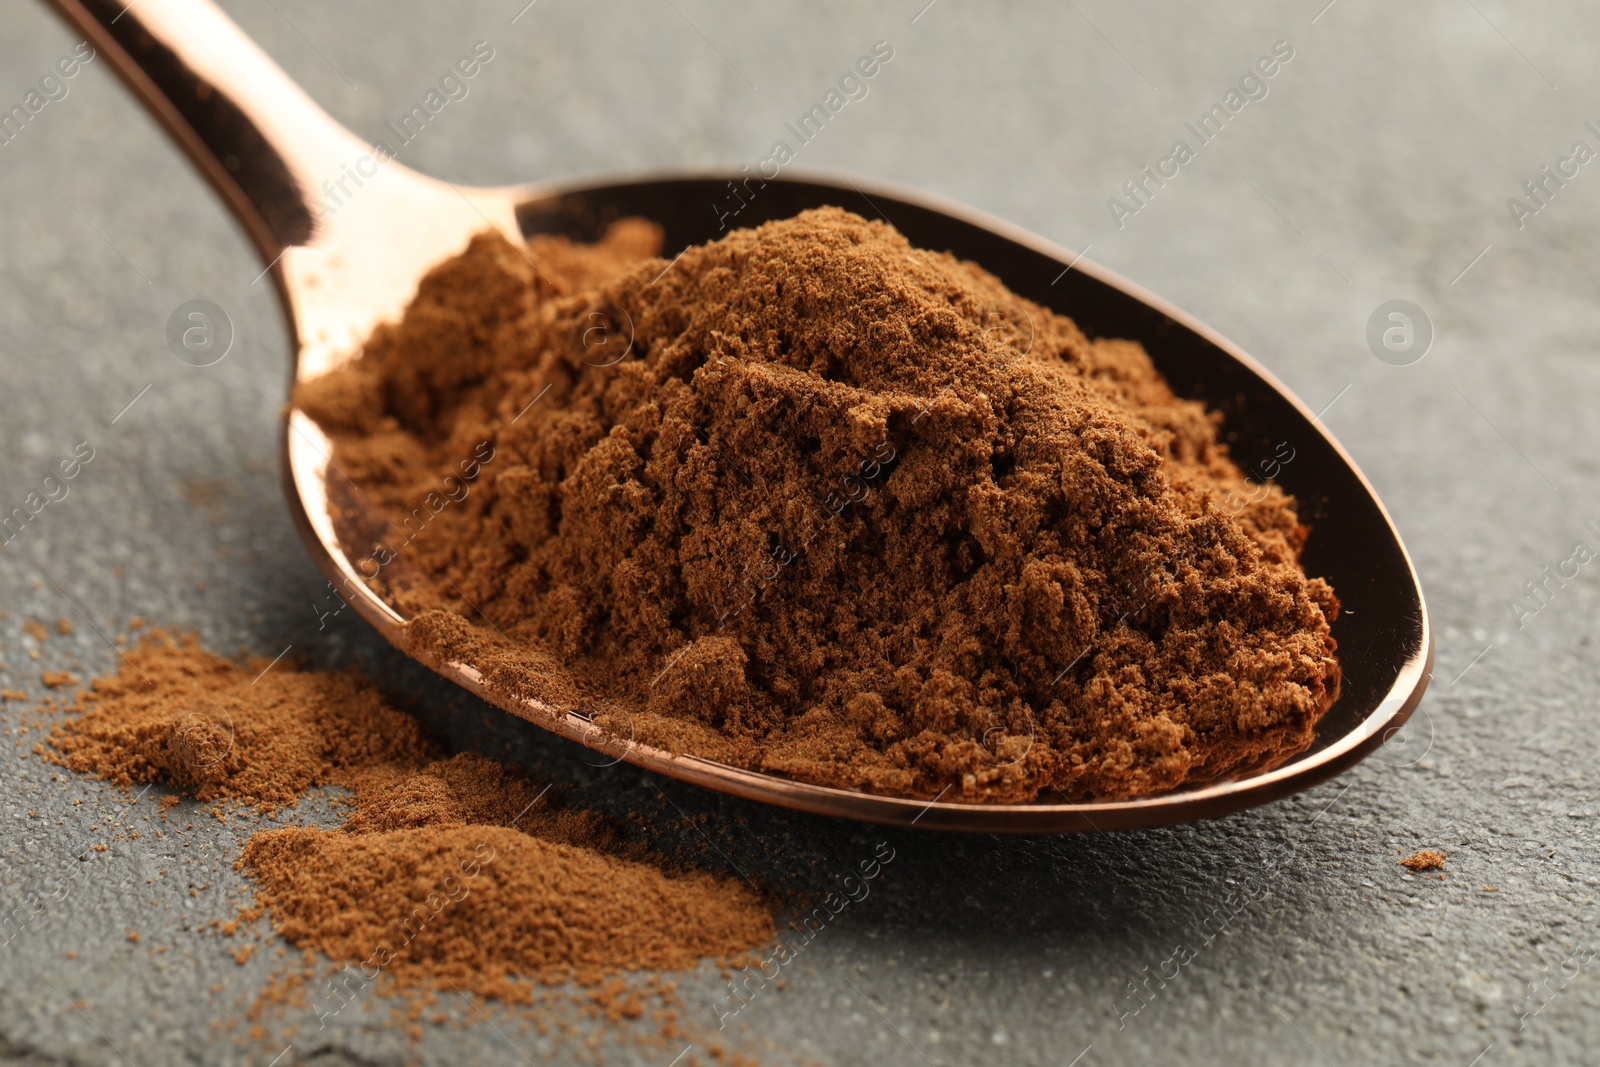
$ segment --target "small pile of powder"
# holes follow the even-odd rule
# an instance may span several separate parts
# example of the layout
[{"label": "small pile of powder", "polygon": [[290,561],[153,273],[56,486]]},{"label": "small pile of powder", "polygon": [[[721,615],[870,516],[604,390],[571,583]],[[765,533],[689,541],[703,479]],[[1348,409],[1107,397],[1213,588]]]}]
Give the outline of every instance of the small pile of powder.
[{"label": "small pile of powder", "polygon": [[162,633],[124,655],[117,675],[93,679],[81,704],[86,713],[61,723],[48,738],[59,762],[76,771],[92,773],[123,786],[158,781],[177,787],[201,801],[236,801],[269,811],[294,804],[306,790],[327,784],[355,788],[363,776],[422,765],[438,755],[413,718],[386,705],[375,686],[355,672],[306,673],[264,659],[242,665],[204,652],[192,636],[177,642]]},{"label": "small pile of powder", "polygon": [[592,247],[541,236],[520,249],[492,233],[429,273],[401,322],[377,329],[357,359],[300,389],[295,398],[335,439],[335,461],[366,497],[348,506],[347,528],[375,529],[359,508],[374,507],[391,526],[383,544],[352,543],[380,593],[410,616],[410,649],[428,659],[472,662],[500,689],[584,714],[634,741],[820,784],[892,794],[978,801],[1136,797],[1275,765],[1306,748],[1338,689],[1332,589],[1298,565],[1308,532],[1279,488],[1250,486],[1218,440],[1219,418],[1174,395],[1136,342],[1087,339],[1070,320],[1015,295],[975,265],[913,248],[892,228],[830,207],[732,234],[665,262],[651,226],[627,219]]},{"label": "small pile of powder", "polygon": [[600,984],[606,976],[639,969],[675,970],[740,956],[771,940],[770,908],[746,884],[703,872],[671,870],[643,848],[626,846],[610,823],[594,812],[556,806],[534,782],[470,752],[446,759],[413,719],[387,705],[373,684],[358,674],[302,671],[264,660],[238,664],[209,654],[192,639],[177,642],[160,634],[125,655],[116,676],[96,679],[75,716],[52,731],[46,756],[121,784],[160,780],[199,797],[268,807],[289,805],[311,785],[334,784],[353,789],[352,810],[341,830],[295,827],[258,831],[240,857],[279,933],[292,943],[356,966],[368,981],[384,973],[400,987],[444,981],[498,999],[529,1001],[528,979]]},{"label": "small pile of powder", "polygon": [[1442,869],[1447,858],[1447,854],[1438,850],[1428,849],[1421,849],[1410,856],[1399,860],[1398,863],[1414,873],[1420,873],[1432,870]]}]

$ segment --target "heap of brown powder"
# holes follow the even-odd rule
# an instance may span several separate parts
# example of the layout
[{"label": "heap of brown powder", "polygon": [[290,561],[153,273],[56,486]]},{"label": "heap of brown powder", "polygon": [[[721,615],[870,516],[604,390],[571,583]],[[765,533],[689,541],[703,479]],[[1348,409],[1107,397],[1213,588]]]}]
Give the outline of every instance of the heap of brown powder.
[{"label": "heap of brown powder", "polygon": [[1443,868],[1448,854],[1437,850],[1429,849],[1422,849],[1417,851],[1411,856],[1400,859],[1398,863],[1414,873],[1419,873]]},{"label": "heap of brown powder", "polygon": [[1251,486],[1218,441],[1218,418],[1172,393],[1136,342],[1087,339],[1071,321],[1018,297],[974,265],[913,248],[889,226],[826,208],[690,249],[668,267],[649,225],[624,221],[592,248],[538,237],[524,250],[488,234],[426,277],[402,322],[377,330],[357,360],[300,390],[296,399],[336,440],[336,462],[399,533],[372,550],[380,592],[411,616],[410,643],[422,656],[475,663],[500,687],[585,713],[636,741],[813,782],[885,793],[975,801],[1140,796],[1273,765],[1304,749],[1337,691],[1332,590],[1298,566],[1307,532],[1281,490]]},{"label": "heap of brown powder", "polygon": [[354,673],[308,673],[260,662],[252,674],[247,666],[205,653],[192,637],[177,643],[163,633],[124,655],[118,674],[94,679],[82,703],[85,714],[61,723],[48,739],[59,761],[73,770],[95,774],[121,786],[158,781],[173,785],[202,801],[235,801],[267,810],[293,805],[306,790],[327,784],[356,788],[363,778],[422,766],[439,755],[411,717],[387,706],[372,683]]},{"label": "heap of brown powder", "polygon": [[159,635],[125,656],[116,676],[96,679],[76,715],[53,730],[46,754],[71,767],[126,785],[160,780],[202,799],[270,807],[290,805],[310,786],[332,783],[353,789],[352,813],[339,831],[302,827],[260,830],[249,840],[241,859],[278,931],[292,943],[353,965],[367,981],[384,974],[401,988],[442,981],[503,1000],[529,1000],[532,980],[595,983],[623,971],[689,969],[703,959],[730,959],[762,946],[774,933],[769,907],[745,884],[702,872],[669,870],[643,848],[626,846],[607,821],[592,812],[558,806],[526,779],[483,757],[462,753],[446,760],[411,718],[387,705],[371,682],[354,673],[305,672],[264,660],[243,664],[214,657],[191,640],[178,643]]}]

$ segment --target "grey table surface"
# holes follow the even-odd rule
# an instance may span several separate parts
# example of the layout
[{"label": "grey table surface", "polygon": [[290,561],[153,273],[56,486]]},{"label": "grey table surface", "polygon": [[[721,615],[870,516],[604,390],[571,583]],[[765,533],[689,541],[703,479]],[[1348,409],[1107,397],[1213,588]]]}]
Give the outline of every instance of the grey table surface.
[{"label": "grey table surface", "polygon": [[[664,840],[699,840],[658,798],[658,783],[744,872],[822,892],[884,838],[897,854],[875,891],[818,936],[780,990],[765,991],[718,1035],[712,1003],[725,991],[710,968],[682,978],[681,996],[703,1063],[709,1036],[765,1063],[1577,1064],[1600,1056],[1596,912],[1595,568],[1528,590],[1600,546],[1595,406],[1600,168],[1571,162],[1576,141],[1600,149],[1599,16],[1591,5],[1470,0],[1191,4],[794,4],[482,2],[447,3],[223,4],[314,97],[361,135],[374,139],[478,39],[495,58],[402,157],[423,171],[479,185],[649,168],[753,163],[879,39],[895,58],[795,162],[899,180],[974,205],[1092,256],[1238,340],[1317,409],[1379,488],[1419,568],[1439,638],[1436,676],[1404,748],[1392,745],[1344,776],[1292,799],[1216,821],[1141,833],[1014,840],[891,832],[765,811],[628,769],[592,770],[575,748],[473,701],[402,661],[347,612],[320,631],[313,605],[325,592],[282,503],[277,458],[289,355],[282,315],[251,248],[207,187],[101,62],[90,63],[0,154],[0,511],[21,503],[59,458],[87,440],[95,458],[0,554],[0,682],[40,698],[40,670],[107,671],[131,616],[200,633],[213,648],[273,655],[290,644],[316,664],[361,663],[446,739],[576,785],[580,798],[615,811],[642,810]],[[241,967],[206,923],[228,917],[249,886],[231,864],[250,829],[181,805],[164,825],[155,804],[39,762],[30,704],[7,702],[0,718],[16,749],[0,765],[0,1058],[17,1063],[659,1063],[675,1056],[581,1022],[592,1041],[540,1036],[525,1009],[449,999],[416,1043],[369,997],[320,1027],[308,1008],[244,1015],[283,961],[265,950]],[[1175,142],[1280,40],[1294,58],[1137,213],[1116,218],[1107,201]],[[77,39],[35,0],[0,0],[0,106],[16,105]],[[198,297],[225,307],[239,338],[227,359],[206,369],[179,363],[163,339],[171,309]],[[1420,304],[1435,328],[1425,359],[1395,367],[1368,348],[1368,317],[1393,298]],[[1421,846],[1448,851],[1447,880],[1411,876],[1395,860]],[[35,642],[23,624],[65,616],[76,633]],[[1540,204],[1523,187],[1564,165]]]}]

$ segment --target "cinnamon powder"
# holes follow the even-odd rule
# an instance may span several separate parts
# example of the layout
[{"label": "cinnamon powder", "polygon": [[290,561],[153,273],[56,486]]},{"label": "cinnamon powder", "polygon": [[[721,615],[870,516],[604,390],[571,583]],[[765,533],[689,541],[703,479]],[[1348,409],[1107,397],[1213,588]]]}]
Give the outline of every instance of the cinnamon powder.
[{"label": "cinnamon powder", "polygon": [[[811,782],[884,793],[976,801],[1137,797],[1274,765],[1305,749],[1337,692],[1332,590],[1298,564],[1308,531],[1276,485],[1249,485],[1218,439],[1219,417],[1173,394],[1137,342],[1088,338],[1068,319],[1014,295],[976,265],[913,248],[893,229],[838,209],[820,209],[690,249],[669,265],[650,225],[625,220],[590,248],[543,236],[522,249],[488,233],[427,276],[401,322],[379,328],[356,360],[299,390],[295,400],[333,436],[335,464],[364,492],[345,512],[352,554],[373,559],[374,586],[407,614],[414,653],[476,664],[494,686],[584,714],[634,741]],[[372,538],[369,507],[390,524]]]},{"label": "cinnamon powder", "polygon": [[327,784],[356,788],[364,776],[421,766],[439,755],[412,718],[386,705],[376,687],[356,673],[307,673],[265,660],[243,665],[206,653],[192,637],[177,641],[160,633],[123,655],[117,674],[93,679],[78,708],[84,713],[59,724],[48,737],[57,761],[76,771],[92,773],[121,786],[160,781],[175,786],[201,801],[233,801],[270,811],[294,804],[306,790]]},{"label": "cinnamon powder", "polygon": [[250,873],[277,932],[296,945],[350,965],[360,984],[384,976],[399,987],[447,983],[501,1000],[529,1001],[534,993],[526,979],[599,986],[607,976],[634,970],[679,970],[739,956],[771,940],[770,907],[748,885],[705,872],[675,869],[640,846],[627,844],[604,817],[554,803],[544,789],[491,760],[469,753],[446,758],[410,717],[386,704],[372,682],[354,673],[306,672],[264,660],[238,664],[207,653],[191,638],[178,643],[160,634],[125,655],[116,676],[95,679],[73,716],[51,732],[47,757],[123,785],[159,780],[200,799],[270,808],[291,805],[308,787],[332,784],[352,789],[350,815],[337,831],[301,826],[257,831],[246,844],[238,866]]},{"label": "cinnamon powder", "polygon": [[1420,849],[1410,856],[1397,861],[1399,865],[1403,866],[1414,873],[1419,873],[1443,868],[1448,854],[1437,850],[1429,849]]}]

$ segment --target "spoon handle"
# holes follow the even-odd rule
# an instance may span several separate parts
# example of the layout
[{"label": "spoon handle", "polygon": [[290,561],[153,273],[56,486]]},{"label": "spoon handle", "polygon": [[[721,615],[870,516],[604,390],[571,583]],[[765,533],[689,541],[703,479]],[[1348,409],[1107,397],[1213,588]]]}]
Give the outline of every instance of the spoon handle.
[{"label": "spoon handle", "polygon": [[321,182],[341,176],[341,163],[354,160],[371,148],[337,123],[306,94],[210,0],[49,0],[53,7],[105,57],[216,188],[244,226],[266,261],[273,262],[287,248],[308,243],[318,228],[315,190]]}]

